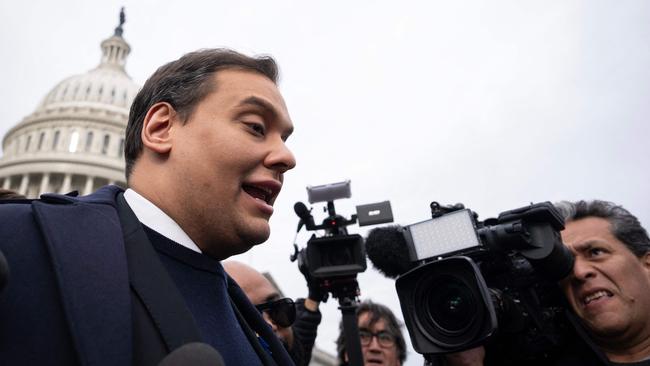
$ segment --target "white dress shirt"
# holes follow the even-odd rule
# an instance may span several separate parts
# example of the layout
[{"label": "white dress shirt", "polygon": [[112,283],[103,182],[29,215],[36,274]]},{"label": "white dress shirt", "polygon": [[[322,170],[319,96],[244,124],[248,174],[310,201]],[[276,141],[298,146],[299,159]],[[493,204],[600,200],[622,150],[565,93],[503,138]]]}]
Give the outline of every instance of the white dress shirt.
[{"label": "white dress shirt", "polygon": [[124,192],[124,197],[130,207],[140,222],[155,231],[173,241],[187,248],[199,253],[202,253],[200,249],[176,222],[151,202],[130,188]]}]

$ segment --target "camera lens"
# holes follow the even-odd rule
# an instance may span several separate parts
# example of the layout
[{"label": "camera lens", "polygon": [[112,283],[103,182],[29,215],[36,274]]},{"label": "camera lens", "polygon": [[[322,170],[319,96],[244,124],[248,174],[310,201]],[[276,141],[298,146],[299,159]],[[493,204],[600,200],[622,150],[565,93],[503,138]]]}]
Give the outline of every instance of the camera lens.
[{"label": "camera lens", "polygon": [[331,248],[327,254],[328,262],[329,265],[336,266],[341,265],[345,265],[353,263],[353,259],[351,254],[348,248],[344,246],[337,248]]},{"label": "camera lens", "polygon": [[477,312],[478,304],[472,291],[464,282],[457,277],[449,276],[441,276],[433,285],[430,292],[427,297],[427,310],[431,319],[440,331],[452,334],[462,332],[471,326],[475,318]]},{"label": "camera lens", "polygon": [[415,349],[419,352],[429,354],[455,352],[482,341],[495,332],[497,324],[496,315],[489,291],[477,265],[469,257],[455,256],[424,264],[399,277],[396,284],[397,290],[409,332],[417,336],[412,338]]}]

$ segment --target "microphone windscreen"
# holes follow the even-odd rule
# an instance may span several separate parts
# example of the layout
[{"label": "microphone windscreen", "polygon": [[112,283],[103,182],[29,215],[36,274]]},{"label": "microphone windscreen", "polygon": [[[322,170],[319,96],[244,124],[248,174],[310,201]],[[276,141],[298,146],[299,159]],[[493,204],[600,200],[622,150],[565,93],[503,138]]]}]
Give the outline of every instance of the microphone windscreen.
[{"label": "microphone windscreen", "polygon": [[410,261],[409,250],[403,234],[403,229],[398,225],[389,226],[376,228],[370,231],[365,242],[367,255],[374,267],[387,277],[391,278],[395,278],[413,268],[414,264]]},{"label": "microphone windscreen", "polygon": [[222,356],[212,347],[210,345],[203,343],[196,342],[185,344],[179,347],[166,356],[159,364],[159,366],[225,366]]},{"label": "microphone windscreen", "polygon": [[294,205],[294,210],[298,217],[302,218],[300,219],[305,219],[309,217],[310,216],[310,212],[309,210],[304,203],[300,202],[296,202]]}]

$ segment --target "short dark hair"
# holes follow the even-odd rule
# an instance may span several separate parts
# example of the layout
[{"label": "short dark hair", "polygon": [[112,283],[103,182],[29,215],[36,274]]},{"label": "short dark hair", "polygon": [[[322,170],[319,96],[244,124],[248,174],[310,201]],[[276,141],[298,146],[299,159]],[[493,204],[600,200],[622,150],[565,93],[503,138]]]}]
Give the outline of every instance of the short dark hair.
[{"label": "short dark hair", "polygon": [[[364,313],[369,313],[370,317],[369,326],[373,326],[377,322],[383,319],[386,327],[386,330],[394,336],[399,360],[403,364],[406,359],[406,344],[401,329],[401,324],[390,309],[384,305],[373,302],[369,300],[365,300],[358,305],[357,312],[357,318]],[[343,322],[342,320],[339,327],[340,332],[336,341],[337,349],[337,354],[339,361],[339,365],[347,365],[345,358],[346,351],[345,344],[346,343]]]},{"label": "short dark hair", "polygon": [[582,200],[575,202],[563,201],[554,204],[563,217],[566,223],[588,217],[598,217],[603,218],[609,221],[612,234],[620,241],[626,245],[637,257],[641,257],[650,251],[650,239],[647,232],[641,225],[638,219],[623,207],[611,202],[599,200],[586,201]]},{"label": "short dark hair", "polygon": [[167,102],[174,108],[184,123],[191,116],[197,104],[214,90],[213,74],[220,70],[229,69],[242,69],[257,72],[267,77],[276,84],[278,79],[278,68],[274,59],[269,56],[250,57],[229,49],[219,48],[201,50],[186,54],[179,59],[168,63],[160,67],[146,82],[135,98],[131,106],[126,131],[124,150],[126,165],[126,175],[127,181],[132,171],[133,166],[143,149],[141,135],[144,119],[150,108],[155,104],[161,102]]}]

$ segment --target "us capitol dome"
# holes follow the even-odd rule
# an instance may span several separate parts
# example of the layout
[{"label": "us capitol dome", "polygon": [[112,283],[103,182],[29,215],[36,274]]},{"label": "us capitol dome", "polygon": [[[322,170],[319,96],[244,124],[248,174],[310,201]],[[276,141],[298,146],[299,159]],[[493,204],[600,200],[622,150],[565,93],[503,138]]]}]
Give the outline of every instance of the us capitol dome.
[{"label": "us capitol dome", "polygon": [[98,66],[86,73],[69,77],[58,84],[49,92],[35,110],[7,132],[2,141],[3,156],[0,160],[0,187],[13,190],[33,199],[46,192],[65,193],[76,190],[81,194],[87,194],[106,184],[116,184],[125,187],[124,168],[124,132],[127,122],[130,105],[140,88],[125,71],[126,59],[130,52],[130,45],[122,38],[124,19],[123,10],[120,14],[120,22],[113,35],[101,42],[102,56]]}]

